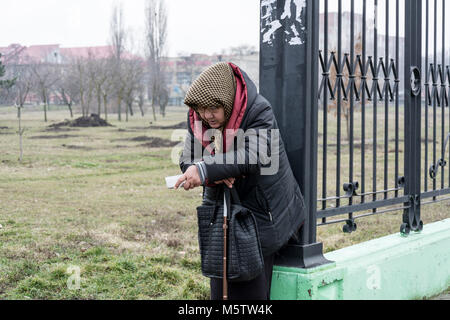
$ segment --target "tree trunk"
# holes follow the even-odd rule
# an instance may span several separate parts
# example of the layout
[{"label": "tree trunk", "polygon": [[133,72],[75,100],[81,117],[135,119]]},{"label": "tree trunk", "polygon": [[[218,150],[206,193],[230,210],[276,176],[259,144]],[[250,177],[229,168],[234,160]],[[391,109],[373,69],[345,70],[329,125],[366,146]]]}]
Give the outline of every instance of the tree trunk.
[{"label": "tree trunk", "polygon": [[82,117],[85,117],[86,115],[84,102],[84,98],[83,94],[81,94],[80,99],[81,108],[82,112]]},{"label": "tree trunk", "polygon": [[92,100],[92,96],[90,92],[88,95],[88,99],[86,107],[86,117],[88,117],[90,113],[90,109]]},{"label": "tree trunk", "polygon": [[107,103],[107,96],[105,95],[103,95],[104,111],[105,117],[105,121],[109,120],[108,119]]},{"label": "tree trunk", "polygon": [[121,121],[121,99],[122,98],[118,97],[118,121]]},{"label": "tree trunk", "polygon": [[144,100],[142,96],[140,98],[139,96],[139,101],[138,105],[140,109],[142,117],[144,117],[144,112],[143,108],[144,104]]},{"label": "tree trunk", "polygon": [[157,121],[156,114],[156,105],[158,98],[158,90],[157,85],[155,82],[152,87],[152,108],[154,121]]},{"label": "tree trunk", "polygon": [[23,148],[22,139],[23,131],[21,127],[21,110],[22,106],[19,106],[18,109],[19,127],[19,132],[18,130],[19,136],[19,148],[20,152],[19,157],[19,162],[22,162],[23,156]]},{"label": "tree trunk", "polygon": [[156,115],[156,108],[154,100],[152,98],[152,109],[154,121],[155,121],[157,120]]},{"label": "tree trunk", "polygon": [[44,121],[47,122],[47,103],[48,102],[44,101]]},{"label": "tree trunk", "polygon": [[72,103],[69,103],[67,104],[70,112],[70,117],[73,118],[73,116]]},{"label": "tree trunk", "polygon": [[143,104],[139,103],[139,107],[141,112],[142,117],[144,117],[144,115]]},{"label": "tree trunk", "polygon": [[97,95],[98,109],[98,114],[100,118],[101,112],[101,95],[99,92]]},{"label": "tree trunk", "polygon": [[132,108],[133,102],[134,101],[130,100],[128,105],[129,107],[130,115],[133,116],[134,116],[134,113]]}]

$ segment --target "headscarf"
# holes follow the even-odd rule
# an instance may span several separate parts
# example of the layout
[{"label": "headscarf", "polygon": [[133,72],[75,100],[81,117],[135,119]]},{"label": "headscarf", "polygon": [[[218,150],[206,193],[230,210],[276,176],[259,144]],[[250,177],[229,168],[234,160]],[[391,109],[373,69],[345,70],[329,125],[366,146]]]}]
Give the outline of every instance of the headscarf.
[{"label": "headscarf", "polygon": [[[226,122],[230,119],[233,109],[236,93],[236,80],[231,66],[225,62],[220,62],[209,67],[204,71],[200,75],[193,83],[187,93],[184,102],[185,104],[197,112],[198,107],[224,107]],[[204,124],[208,127],[207,122],[203,121]]]}]

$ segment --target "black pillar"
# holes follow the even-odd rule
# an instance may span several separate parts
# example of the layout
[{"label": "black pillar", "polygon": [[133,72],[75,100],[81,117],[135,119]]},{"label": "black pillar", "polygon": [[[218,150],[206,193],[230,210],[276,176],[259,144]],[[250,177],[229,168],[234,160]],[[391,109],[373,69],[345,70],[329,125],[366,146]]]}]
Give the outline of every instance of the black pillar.
[{"label": "black pillar", "polygon": [[274,112],[293,172],[303,194],[308,212],[306,221],[299,235],[300,242],[291,244],[281,251],[277,264],[282,265],[308,268],[330,262],[323,257],[322,250],[322,243],[316,243],[316,217],[317,181],[318,101],[317,96],[318,78],[319,0],[261,0],[260,71],[260,93],[271,102]]},{"label": "black pillar", "polygon": [[421,108],[422,88],[421,78],[422,62],[422,0],[405,0],[405,65],[404,76],[406,80],[404,89],[405,95],[405,115],[404,119],[405,133],[405,155],[410,155],[404,159],[405,171],[405,194],[410,195],[410,201],[405,204],[410,207],[404,210],[403,219],[403,223],[400,229],[401,233],[408,234],[410,230],[417,231],[421,231],[423,227],[423,223],[420,216],[421,172],[421,130],[422,112]]}]

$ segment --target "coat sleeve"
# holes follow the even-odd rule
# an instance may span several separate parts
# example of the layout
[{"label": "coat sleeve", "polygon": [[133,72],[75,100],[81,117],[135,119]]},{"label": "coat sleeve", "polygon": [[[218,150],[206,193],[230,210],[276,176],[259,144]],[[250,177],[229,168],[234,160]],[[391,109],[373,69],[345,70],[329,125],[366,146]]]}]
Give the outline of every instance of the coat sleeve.
[{"label": "coat sleeve", "polygon": [[196,142],[193,136],[193,134],[192,130],[190,126],[189,117],[189,112],[187,122],[188,132],[187,132],[183,150],[180,156],[179,161],[179,165],[182,172],[183,173],[185,173],[188,168],[193,165],[197,162],[201,161],[201,159],[196,159],[194,154],[195,146],[194,148]]},{"label": "coat sleeve", "polygon": [[[270,137],[270,132],[274,125],[274,115],[270,106],[256,106],[249,111],[248,117],[249,121],[243,132],[239,132],[237,140],[236,137],[233,150],[226,153],[219,153],[215,155],[203,158],[206,169],[206,176],[209,181],[217,181],[232,177],[236,178],[254,174],[259,175],[261,171],[261,166],[266,164],[266,158],[269,153],[271,148]],[[262,148],[257,146],[262,144],[268,149],[259,152]]]}]

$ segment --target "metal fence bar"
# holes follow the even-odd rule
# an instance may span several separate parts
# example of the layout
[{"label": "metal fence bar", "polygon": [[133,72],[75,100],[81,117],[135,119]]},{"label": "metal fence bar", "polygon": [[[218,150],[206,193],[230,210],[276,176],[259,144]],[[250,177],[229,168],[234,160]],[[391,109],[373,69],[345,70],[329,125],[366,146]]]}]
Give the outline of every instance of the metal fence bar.
[{"label": "metal fence bar", "polygon": [[[433,128],[433,164],[436,164],[437,151],[437,147],[436,143],[437,139],[437,85],[437,0],[434,0],[434,46],[433,71]],[[436,190],[437,186],[436,185],[436,179],[433,179],[433,190]],[[434,197],[433,200],[437,200]]]},{"label": "metal fence bar", "polygon": [[[445,35],[442,36],[443,46],[442,44],[443,52],[442,67],[444,74],[444,94],[446,94],[447,88],[445,88],[445,87],[448,81],[448,86],[449,90],[447,96],[449,100],[450,98],[450,73],[449,67],[445,62]],[[444,31],[445,29],[445,2],[446,1],[442,0],[442,20]],[[449,132],[450,130],[450,108],[449,108],[448,117],[448,122]],[[448,175],[448,186],[450,189],[450,170],[449,168]],[[448,149],[448,161],[450,164],[450,146]],[[445,149],[442,158],[445,158]],[[447,107],[449,107],[449,103],[448,99],[447,102]]]},{"label": "metal fence bar", "polygon": [[[444,160],[445,158],[445,127],[445,81],[446,83],[445,76],[445,2],[446,1],[442,0],[442,47],[441,51],[442,51],[441,73],[440,71],[441,85],[441,108],[442,112],[441,123],[441,130],[442,135],[441,146],[441,159]],[[441,167],[441,189],[445,189],[445,167],[443,164]]]},{"label": "metal fence bar", "polygon": [[[366,33],[367,23],[367,1],[363,0],[363,12],[362,35],[362,70],[360,70],[361,74],[364,74],[364,78],[361,81],[361,86],[360,86],[362,93],[361,103],[362,115],[362,127],[361,150],[361,191],[363,195],[365,191],[365,139],[366,129],[365,131],[366,125],[366,90],[364,90],[365,82],[367,81],[366,66],[366,47],[367,37]],[[362,195],[361,202],[365,202],[365,197],[366,196]]]},{"label": "metal fence bar", "polygon": [[[378,62],[378,56],[377,52],[378,44],[378,30],[377,32],[378,24],[377,18],[378,16],[378,0],[374,0],[374,51],[375,73],[372,80],[373,80],[372,96],[373,98],[373,174],[372,191],[376,192],[377,188],[376,178],[377,176],[377,163],[376,159],[377,151],[377,102],[378,104],[377,97],[377,92],[376,88],[378,85],[378,70],[379,70],[377,66]],[[373,196],[373,201],[376,201],[376,193]],[[373,212],[376,212],[376,209],[374,208]]]},{"label": "metal fence bar", "polygon": [[[323,87],[323,154],[323,161],[322,194],[322,198],[326,198],[327,190],[327,155],[328,125],[327,126],[328,118],[328,89],[326,84]],[[328,24],[328,0],[324,0],[324,60],[326,64],[325,67],[323,75],[325,78],[327,84],[329,80],[329,72],[325,70],[329,70],[328,59],[328,33],[329,29]],[[326,209],[327,202],[326,200],[322,202],[322,210]],[[326,218],[323,218],[322,223],[326,223]]]},{"label": "metal fence bar", "polygon": [[450,194],[450,188],[446,188],[448,189],[443,189],[431,191],[426,192],[421,194],[421,198],[423,199],[432,197],[436,197],[444,195]]},{"label": "metal fence bar", "polygon": [[[380,190],[373,192],[368,192],[360,194],[346,195],[340,196],[339,199],[347,199],[351,197],[359,197],[364,198],[365,196],[388,192],[398,192],[398,191],[403,188],[393,188],[385,190]],[[330,197],[319,199],[316,200],[321,202],[326,201],[330,201],[335,200],[338,198],[333,196],[334,197]]]},{"label": "metal fence bar", "polygon": [[340,207],[340,191],[341,179],[340,175],[341,161],[341,103],[342,97],[341,90],[343,79],[343,66],[341,58],[342,56],[342,0],[338,0],[338,49],[337,56],[338,66],[336,82],[337,90],[338,90],[337,95],[337,146],[336,175],[337,173],[336,182],[336,207]]},{"label": "metal fence bar", "polygon": [[[398,207],[390,209],[383,210],[381,211],[373,212],[357,215],[354,218],[354,220],[370,216],[377,215],[390,212],[402,210],[410,208],[410,206],[401,206],[403,207]],[[340,219],[336,220],[329,220],[325,223],[322,223],[318,224],[318,226],[329,225],[338,223],[347,222],[347,219]]]},{"label": "metal fence bar", "polygon": [[439,199],[431,201],[422,202],[421,205],[424,206],[422,205],[434,204],[439,202],[448,201],[450,200],[450,197],[446,197],[446,198]]},{"label": "metal fence bar", "polygon": [[[350,63],[349,78],[348,80],[350,88],[350,144],[349,169],[349,184],[354,182],[353,178],[354,156],[354,85],[355,77],[354,79],[355,71],[354,65],[355,53],[355,40],[355,5],[354,0],[351,0],[350,31]],[[353,203],[352,193],[349,198],[349,206]],[[349,213],[349,220],[353,220],[353,213]]]},{"label": "metal fence bar", "polygon": [[354,204],[350,207],[351,206],[347,206],[336,208],[330,208],[323,210],[317,212],[317,218],[329,217],[339,215],[346,214],[351,211],[355,212],[367,210],[374,209],[386,206],[409,202],[409,196],[403,196],[396,198],[392,198],[380,200],[358,204]]},{"label": "metal fence bar", "polygon": [[399,37],[400,39],[399,30],[399,17],[400,13],[399,0],[396,0],[396,42],[395,65],[397,71],[395,77],[395,85],[396,83],[395,90],[395,180],[395,197],[398,197],[399,193],[398,191],[399,185],[399,85],[400,81],[399,76],[400,69],[399,56]]},{"label": "metal fence bar", "polygon": [[317,222],[315,214],[317,210],[316,202],[317,196],[317,175],[318,133],[318,103],[317,99],[318,85],[318,76],[317,71],[318,59],[317,54],[319,51],[319,37],[316,35],[319,31],[319,3],[315,1],[307,0],[307,29],[310,31],[307,37],[306,56],[306,77],[307,84],[305,88],[307,92],[305,102],[307,106],[305,114],[308,119],[304,129],[310,131],[309,141],[305,141],[306,150],[311,154],[305,155],[304,163],[306,168],[310,168],[314,173],[309,180],[305,181],[305,186],[310,185],[313,190],[308,195],[307,203],[310,209],[308,213],[308,217],[301,233],[301,241],[302,245],[311,245],[319,249],[321,257],[321,244],[316,243]]},{"label": "metal fence bar", "polygon": [[[386,190],[388,187],[388,160],[389,154],[388,150],[389,144],[388,134],[389,124],[389,98],[388,100],[389,92],[389,80],[390,82],[388,71],[389,73],[389,10],[389,0],[385,0],[385,54],[385,64],[384,68],[385,72],[384,85],[385,114],[384,123],[385,121],[384,132],[385,141],[384,150],[384,189]],[[384,195],[384,199],[387,199],[388,194],[385,191]]]},{"label": "metal fence bar", "polygon": [[428,134],[429,114],[429,105],[431,105],[431,101],[429,99],[429,89],[430,84],[429,82],[430,78],[429,69],[429,60],[428,62],[429,54],[429,0],[426,0],[426,27],[425,48],[426,52],[425,57],[425,85],[424,83],[425,89],[425,156],[424,179],[424,191],[427,192],[428,190],[428,175],[429,177],[428,168],[428,138],[429,132]]},{"label": "metal fence bar", "polygon": [[[448,81],[448,91],[449,89],[447,96],[449,100],[450,98],[450,73],[449,66],[446,64],[445,59],[445,46],[443,46],[444,58],[443,60],[444,78],[445,79],[444,84],[447,84]],[[443,15],[443,21],[444,25],[443,27],[445,31],[445,1],[443,0],[443,11],[442,9]],[[450,107],[448,112],[449,116],[448,120],[449,130],[450,132]],[[448,186],[450,189],[450,168],[448,173],[449,177]],[[450,164],[450,148],[449,146],[448,161]],[[443,43],[445,43],[445,38],[443,35]],[[449,107],[449,102],[447,99],[447,107]],[[447,89],[445,87],[444,92],[445,95]]]}]

